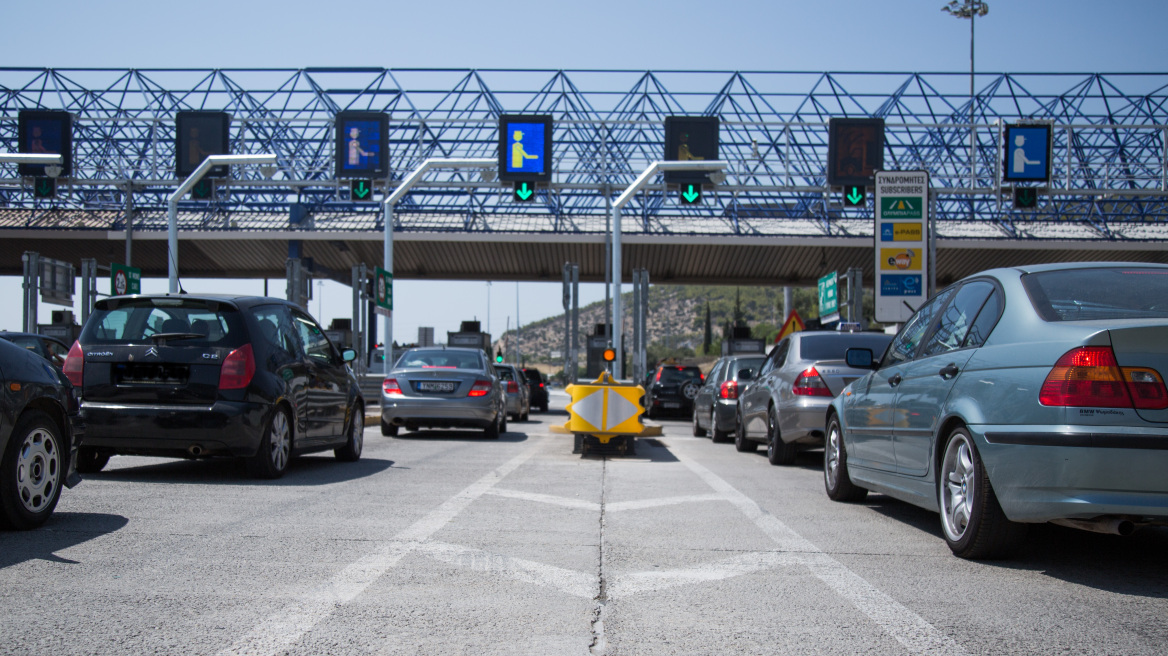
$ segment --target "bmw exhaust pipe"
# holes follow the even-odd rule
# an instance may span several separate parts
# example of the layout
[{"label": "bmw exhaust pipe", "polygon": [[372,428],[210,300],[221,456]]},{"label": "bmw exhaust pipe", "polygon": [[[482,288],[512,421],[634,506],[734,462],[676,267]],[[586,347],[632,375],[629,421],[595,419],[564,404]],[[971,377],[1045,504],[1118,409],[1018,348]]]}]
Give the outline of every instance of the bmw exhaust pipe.
[{"label": "bmw exhaust pipe", "polygon": [[1135,523],[1127,519],[1114,518],[1076,519],[1069,518],[1051,520],[1051,523],[1062,526],[1099,533],[1125,536],[1130,536],[1134,531],[1136,527]]}]

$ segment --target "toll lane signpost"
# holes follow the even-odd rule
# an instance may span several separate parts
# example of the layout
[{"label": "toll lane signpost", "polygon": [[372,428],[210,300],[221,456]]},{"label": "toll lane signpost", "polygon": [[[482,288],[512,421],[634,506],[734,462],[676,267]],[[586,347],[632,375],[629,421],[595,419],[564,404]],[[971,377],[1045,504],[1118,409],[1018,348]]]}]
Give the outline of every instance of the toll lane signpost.
[{"label": "toll lane signpost", "polygon": [[375,311],[377,314],[388,317],[392,316],[393,304],[393,274],[377,266],[375,269],[374,289]]},{"label": "toll lane signpost", "polygon": [[926,280],[929,231],[928,215],[929,175],[927,171],[878,171],[875,176],[875,268],[877,280],[875,286],[875,319],[883,323],[900,323],[906,321],[927,298]]}]

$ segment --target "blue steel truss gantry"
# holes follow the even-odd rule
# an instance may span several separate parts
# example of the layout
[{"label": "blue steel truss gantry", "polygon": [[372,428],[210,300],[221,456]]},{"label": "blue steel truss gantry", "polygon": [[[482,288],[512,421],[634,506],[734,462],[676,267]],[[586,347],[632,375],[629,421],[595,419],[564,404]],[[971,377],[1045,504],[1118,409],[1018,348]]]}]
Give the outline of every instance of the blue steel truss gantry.
[{"label": "blue steel truss gantry", "polygon": [[[844,209],[841,197],[824,186],[828,120],[833,117],[880,117],[886,121],[886,168],[928,170],[938,194],[937,225],[951,234],[1011,239],[1042,234],[1041,225],[1072,226],[1089,239],[1111,239],[1136,224],[1168,223],[1168,73],[978,73],[973,109],[976,146],[971,150],[967,73],[764,72],[331,68],[177,70],[0,68],[0,151],[17,152],[17,115],[21,109],[66,109],[76,114],[74,179],[62,182],[58,199],[37,201],[13,165],[0,165],[0,227],[122,230],[128,206],[133,205],[134,230],[165,230],[165,196],[174,189],[174,114],[181,110],[224,110],[232,114],[232,153],[277,153],[280,171],[272,180],[240,167],[212,201],[182,202],[181,230],[283,230],[306,213],[317,230],[366,231],[383,229],[376,205],[349,202],[346,185],[333,179],[332,119],[340,109],[384,111],[390,118],[390,186],[429,157],[483,158],[497,155],[497,117],[503,113],[549,113],[555,118],[554,183],[531,204],[513,204],[508,189],[467,172],[440,172],[409,193],[397,209],[398,231],[603,232],[608,203],[650,162],[662,158],[666,115],[715,115],[721,117],[720,158],[731,162],[727,181],[700,206],[681,206],[657,183],[626,208],[626,232],[695,235],[856,235],[856,226],[871,225],[871,208]],[[1021,121],[1050,122],[1054,127],[1053,179],[1038,211],[1015,211],[1000,180],[1002,125]]]}]

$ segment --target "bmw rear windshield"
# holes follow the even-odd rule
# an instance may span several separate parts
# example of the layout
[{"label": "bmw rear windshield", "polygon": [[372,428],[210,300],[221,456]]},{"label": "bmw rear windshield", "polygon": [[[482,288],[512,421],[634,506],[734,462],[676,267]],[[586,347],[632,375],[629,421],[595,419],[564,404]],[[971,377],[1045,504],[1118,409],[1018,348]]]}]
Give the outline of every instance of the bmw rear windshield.
[{"label": "bmw rear windshield", "polygon": [[1129,267],[1111,267],[1068,269],[1032,273],[1021,276],[1021,281],[1037,313],[1046,321],[1064,321],[1168,318],[1168,269],[1133,266]]},{"label": "bmw rear windshield", "polygon": [[241,312],[229,305],[210,300],[167,297],[119,299],[115,302],[99,303],[85,325],[80,337],[81,343],[86,346],[98,344],[151,344],[165,342],[168,346],[219,347],[237,348],[248,341]]}]

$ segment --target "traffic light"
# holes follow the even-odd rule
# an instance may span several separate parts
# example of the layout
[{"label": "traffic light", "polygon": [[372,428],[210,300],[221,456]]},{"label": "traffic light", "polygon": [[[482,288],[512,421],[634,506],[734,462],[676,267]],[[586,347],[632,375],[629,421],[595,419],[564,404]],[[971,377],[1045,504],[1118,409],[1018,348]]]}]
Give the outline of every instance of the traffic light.
[{"label": "traffic light", "polygon": [[608,346],[603,352],[602,356],[604,361],[610,363],[614,361],[616,357],[616,352],[614,348]]},{"label": "traffic light", "polygon": [[515,182],[513,189],[513,200],[520,202],[530,202],[534,201],[535,192],[535,188],[533,184],[526,182]]},{"label": "traffic light", "polygon": [[[665,120],[665,150],[663,161],[713,161],[718,159],[719,147],[719,118],[715,116],[667,116]],[[709,173],[704,171],[665,171],[664,176],[665,183],[682,185],[683,193],[685,186],[692,183],[700,191],[701,184],[710,184]]]},{"label": "traffic light", "polygon": [[862,207],[866,205],[866,187],[862,185],[844,185],[844,207]]},{"label": "traffic light", "polygon": [[829,138],[827,176],[828,186],[866,185],[873,184],[875,171],[883,169],[884,141],[884,119],[873,119],[832,118],[829,122]]},{"label": "traffic light", "polygon": [[56,179],[47,177],[39,177],[34,180],[34,197],[51,199],[56,197]]},{"label": "traffic light", "polygon": [[1014,190],[1014,209],[1033,209],[1037,207],[1038,195],[1038,188],[1034,187],[1016,187]]},{"label": "traffic light", "polygon": [[495,358],[495,362],[498,363],[502,363],[504,359],[503,353],[502,353],[501,349],[497,349]]},{"label": "traffic light", "polygon": [[206,200],[211,198],[213,194],[213,180],[208,178],[203,178],[196,182],[191,189],[191,198],[197,200]]},{"label": "traffic light", "polygon": [[[225,112],[207,111],[181,111],[176,113],[176,148],[176,173],[178,178],[187,178],[210,155],[226,154],[230,153],[229,142],[230,114]],[[228,166],[216,166],[208,173],[207,177],[228,177]]]},{"label": "traffic light", "polygon": [[372,179],[355,179],[351,181],[351,201],[374,201]]},{"label": "traffic light", "polygon": [[682,204],[691,205],[701,204],[702,189],[700,184],[682,184],[680,192],[680,197]]},{"label": "traffic light", "polygon": [[[388,115],[378,112],[344,111],[336,114],[334,125],[335,133],[335,177],[340,178],[384,178],[388,169]],[[351,200],[367,200],[354,194]]]}]

